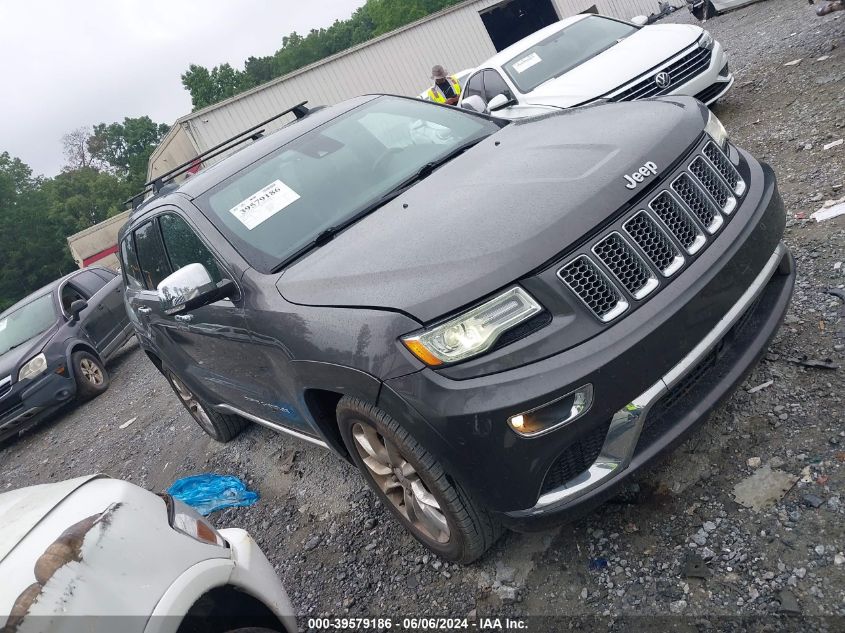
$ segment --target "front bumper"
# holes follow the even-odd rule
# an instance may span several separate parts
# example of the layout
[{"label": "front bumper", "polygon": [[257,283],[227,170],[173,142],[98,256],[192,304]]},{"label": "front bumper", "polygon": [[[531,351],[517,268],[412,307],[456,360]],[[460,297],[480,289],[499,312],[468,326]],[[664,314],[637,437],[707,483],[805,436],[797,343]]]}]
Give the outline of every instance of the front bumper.
[{"label": "front bumper", "polygon": [[658,454],[678,443],[724,399],[729,396],[763,354],[779,326],[789,304],[795,277],[793,258],[785,246],[780,243],[752,284],[717,324],[688,354],[657,381],[614,415],[599,456],[587,471],[556,489],[543,494],[531,509],[507,513],[506,521],[513,527],[537,527],[543,524],[542,519],[566,512],[577,505],[580,513],[595,506],[613,494],[625,480]]},{"label": "front bumper", "polygon": [[[396,418],[441,462],[447,472],[513,528],[523,529],[572,517],[575,507],[596,499],[657,453],[673,443],[733,389],[765,349],[787,307],[795,277],[790,257],[780,244],[786,217],[772,170],[748,157],[748,193],[717,241],[671,283],[629,315],[582,344],[533,363],[482,376],[457,379],[429,369],[384,382],[378,405]],[[669,422],[656,426],[649,424],[645,405],[634,419],[613,425],[612,419],[630,404],[649,405],[683,380],[681,367],[696,367],[695,360],[720,346],[724,349],[717,374],[702,383],[709,386],[697,405],[685,413],[687,399],[661,416]],[[586,384],[593,385],[595,396],[591,410],[579,419],[548,434],[532,438],[520,437],[508,427],[507,418],[549,403]],[[549,485],[552,468],[572,449],[585,458],[579,468]],[[743,313],[759,324],[750,339],[728,345],[733,324]],[[592,441],[595,452],[582,448]],[[748,293],[755,295],[748,309]]]},{"label": "front bumper", "polygon": [[0,440],[13,435],[38,422],[74,397],[76,389],[74,380],[66,374],[61,375],[49,370],[45,374],[34,379],[16,383],[12,386],[11,390],[0,398]]}]

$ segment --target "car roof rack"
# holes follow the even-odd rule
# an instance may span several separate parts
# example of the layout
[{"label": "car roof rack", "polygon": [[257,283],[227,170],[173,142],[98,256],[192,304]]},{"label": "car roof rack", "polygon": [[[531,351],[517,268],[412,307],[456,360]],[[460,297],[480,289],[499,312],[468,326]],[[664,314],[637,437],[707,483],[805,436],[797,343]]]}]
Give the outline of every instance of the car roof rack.
[{"label": "car roof rack", "polygon": [[321,108],[307,108],[307,101],[303,101],[277,114],[270,118],[239,133],[199,154],[195,157],[185,162],[144,184],[141,191],[122,203],[128,208],[134,210],[140,206],[147,194],[151,192],[155,195],[161,191],[166,184],[197,166],[204,159],[213,158],[250,140],[255,141],[263,136],[266,125],[287,114],[293,113],[297,120],[305,118],[308,114]]}]

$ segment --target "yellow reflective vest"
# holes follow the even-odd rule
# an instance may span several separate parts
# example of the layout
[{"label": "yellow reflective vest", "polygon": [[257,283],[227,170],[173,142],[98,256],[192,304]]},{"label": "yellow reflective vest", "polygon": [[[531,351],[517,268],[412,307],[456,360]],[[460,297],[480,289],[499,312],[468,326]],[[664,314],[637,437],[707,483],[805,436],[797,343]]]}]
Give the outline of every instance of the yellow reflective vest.
[{"label": "yellow reflective vest", "polygon": [[[428,90],[427,95],[428,99],[437,103],[446,103],[446,97],[443,92],[437,84],[435,84]],[[453,75],[446,78],[450,84],[456,96],[460,96],[461,92],[461,87],[455,75]]]}]

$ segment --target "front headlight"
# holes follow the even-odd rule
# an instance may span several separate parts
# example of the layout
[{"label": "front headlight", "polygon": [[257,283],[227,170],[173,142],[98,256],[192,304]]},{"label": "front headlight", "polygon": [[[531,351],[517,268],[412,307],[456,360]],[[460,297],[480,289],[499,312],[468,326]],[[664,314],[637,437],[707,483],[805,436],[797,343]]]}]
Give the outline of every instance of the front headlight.
[{"label": "front headlight", "polygon": [[19,372],[18,381],[36,377],[47,370],[47,361],[45,355],[41,353],[31,359],[25,364],[22,367]]},{"label": "front headlight", "polygon": [[202,516],[191,507],[167,494],[161,494],[167,506],[169,524],[174,530],[201,542],[222,547],[228,546],[225,540],[213,526]]},{"label": "front headlight", "polygon": [[705,132],[711,137],[722,150],[725,150],[728,140],[728,134],[722,123],[720,121],[711,111],[710,113],[705,128]]},{"label": "front headlight", "polygon": [[710,33],[705,30],[698,41],[699,47],[708,50],[712,50],[714,46],[714,39]]},{"label": "front headlight", "polygon": [[525,321],[543,310],[539,303],[520,287],[513,287],[493,299],[459,316],[419,334],[402,337],[402,341],[413,354],[428,365],[433,366],[460,361],[482,353],[488,350],[504,332]]}]

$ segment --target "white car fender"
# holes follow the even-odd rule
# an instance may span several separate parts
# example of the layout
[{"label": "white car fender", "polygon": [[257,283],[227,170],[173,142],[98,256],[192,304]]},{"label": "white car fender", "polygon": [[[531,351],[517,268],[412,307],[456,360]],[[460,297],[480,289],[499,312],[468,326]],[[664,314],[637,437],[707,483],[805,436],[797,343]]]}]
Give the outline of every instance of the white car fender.
[{"label": "white car fender", "polygon": [[246,531],[239,529],[224,529],[219,532],[230,545],[231,559],[213,559],[200,562],[190,568],[174,581],[156,605],[145,629],[145,633],[175,633],[183,618],[198,599],[212,588],[224,586],[232,586],[260,600],[283,622],[288,631],[296,631],[297,627],[291,604],[273,568],[256,543]]}]

